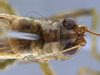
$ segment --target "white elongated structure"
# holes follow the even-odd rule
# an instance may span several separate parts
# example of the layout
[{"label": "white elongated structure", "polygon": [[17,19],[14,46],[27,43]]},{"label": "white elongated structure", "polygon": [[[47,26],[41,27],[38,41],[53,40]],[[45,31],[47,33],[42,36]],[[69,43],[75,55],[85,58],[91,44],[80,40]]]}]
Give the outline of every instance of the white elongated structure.
[{"label": "white elongated structure", "polygon": [[37,34],[26,33],[22,32],[12,31],[8,33],[8,36],[12,38],[21,39],[34,40],[39,40],[40,38],[41,37]]}]

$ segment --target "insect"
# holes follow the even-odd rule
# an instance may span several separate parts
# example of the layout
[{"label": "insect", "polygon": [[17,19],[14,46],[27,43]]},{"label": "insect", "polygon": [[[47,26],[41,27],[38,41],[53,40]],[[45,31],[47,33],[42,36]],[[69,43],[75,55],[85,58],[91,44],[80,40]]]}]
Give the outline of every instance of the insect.
[{"label": "insect", "polygon": [[[73,18],[69,17],[64,19],[62,22],[54,20],[53,21],[51,20],[40,18],[41,19],[34,18],[18,17],[13,15],[5,14],[0,14],[0,18],[2,22],[7,21],[8,24],[5,26],[8,26],[10,30],[11,31],[15,31],[28,33],[39,34],[41,38],[42,39],[40,39],[36,41],[27,40],[11,38],[7,39],[9,38],[5,39],[8,40],[4,43],[0,43],[1,46],[0,51],[3,53],[0,53],[0,58],[5,58],[9,59],[14,58],[26,58],[32,62],[38,62],[36,63],[42,62],[46,62],[53,59],[62,60],[64,60],[74,56],[77,54],[80,48],[86,45],[85,34],[83,33],[88,32],[92,34],[100,36],[100,34],[95,33],[90,31],[87,27],[88,26],[80,25],[79,27],[77,21]],[[11,52],[7,53],[6,53],[6,50]],[[6,43],[6,47],[5,45]]]},{"label": "insect", "polygon": [[[7,26],[10,31],[16,31],[20,32],[31,33],[40,35],[41,39],[36,41],[32,40],[17,39],[9,38],[4,38],[8,41],[2,40],[4,43],[1,42],[0,44],[2,48],[1,49],[0,57],[4,59],[6,58],[8,59],[17,58],[21,58],[30,60],[32,62],[36,62],[36,63],[40,62],[41,63],[46,62],[53,59],[64,60],[72,57],[76,55],[80,49],[82,47],[86,45],[85,34],[85,32],[90,32],[88,33],[94,34],[100,36],[100,35],[92,32],[85,26],[83,25],[78,26],[78,24],[76,20],[68,15],[65,16],[67,17],[66,19],[64,15],[63,18],[61,16],[63,15],[56,15],[52,17],[48,18],[35,18],[21,17],[2,13],[4,14],[0,14],[0,22],[3,22]],[[87,10],[81,11],[80,9],[79,13],[83,14],[87,14],[92,13],[90,12],[94,10]],[[75,14],[74,12],[74,17],[77,16],[76,12]],[[53,19],[56,18],[58,19]],[[6,43],[6,47],[5,45]],[[63,19],[65,20],[62,20]]]},{"label": "insect", "polygon": [[[55,20],[55,21],[50,20],[41,18],[39,19],[34,18],[18,17],[13,15],[5,14],[0,14],[0,18],[2,22],[3,19],[3,22],[6,21],[8,22],[7,26],[9,27],[10,31],[15,31],[20,32],[31,33],[40,35],[41,39],[37,40],[38,41],[25,40],[21,39],[17,39],[9,37],[9,39],[5,42],[9,44],[5,47],[5,43],[1,43],[1,47],[2,47],[0,50],[1,51],[3,52],[0,54],[1,55],[0,57],[7,58],[26,58],[32,61],[33,62],[42,62],[54,59],[57,58],[55,59],[61,60],[69,58],[75,56],[78,52],[80,48],[86,45],[85,34],[85,32],[88,32],[92,34],[100,36],[100,34],[95,33],[90,31],[87,27],[88,26],[80,25],[79,27],[77,21],[73,18],[70,17],[66,18],[61,22]],[[10,49],[11,53],[3,53],[7,51],[5,50],[9,51]]]}]

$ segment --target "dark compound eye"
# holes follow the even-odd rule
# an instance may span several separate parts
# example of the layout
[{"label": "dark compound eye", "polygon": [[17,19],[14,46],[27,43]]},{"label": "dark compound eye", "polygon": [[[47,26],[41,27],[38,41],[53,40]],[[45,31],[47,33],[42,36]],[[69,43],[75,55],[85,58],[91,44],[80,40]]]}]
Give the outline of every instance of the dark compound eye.
[{"label": "dark compound eye", "polygon": [[77,20],[71,17],[67,17],[69,18],[65,18],[62,23],[67,29],[71,29],[76,25],[78,25]]},{"label": "dark compound eye", "polygon": [[[70,50],[63,53],[65,55],[69,57],[73,57],[78,54],[79,50],[79,48],[75,48],[75,49]],[[63,50],[67,49],[69,48],[66,48]]]}]

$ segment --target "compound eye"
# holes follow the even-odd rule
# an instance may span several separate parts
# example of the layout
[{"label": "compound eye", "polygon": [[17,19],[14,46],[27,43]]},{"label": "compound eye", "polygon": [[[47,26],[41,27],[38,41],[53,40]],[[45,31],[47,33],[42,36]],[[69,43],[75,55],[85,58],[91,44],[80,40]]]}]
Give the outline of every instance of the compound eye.
[{"label": "compound eye", "polygon": [[[73,57],[78,54],[79,50],[79,48],[75,48],[75,49],[70,50],[63,53],[65,55],[69,57]],[[68,49],[68,48],[67,47],[67,49]],[[65,50],[65,49],[64,48],[64,50]]]},{"label": "compound eye", "polygon": [[71,17],[67,17],[69,18],[65,18],[62,23],[67,29],[71,29],[76,25],[78,25],[77,20]]}]

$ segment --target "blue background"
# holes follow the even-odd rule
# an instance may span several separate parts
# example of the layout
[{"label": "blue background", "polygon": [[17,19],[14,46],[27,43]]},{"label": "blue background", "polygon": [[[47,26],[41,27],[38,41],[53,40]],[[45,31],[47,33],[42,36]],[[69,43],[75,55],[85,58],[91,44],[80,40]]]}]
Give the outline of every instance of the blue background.
[{"label": "blue background", "polygon": [[[89,9],[93,8],[98,11],[99,15],[100,13],[100,0],[7,0],[11,5],[21,16],[25,16],[28,12],[33,11],[37,12],[45,17],[48,17],[52,15],[57,13],[66,11],[71,12],[71,10],[81,9],[85,8]],[[91,56],[91,39],[90,34],[86,33],[87,35],[87,39],[86,37],[87,43],[87,45],[85,47],[81,48],[81,49],[77,56],[74,57],[68,60],[64,61],[60,61],[54,60],[50,61],[50,64],[54,70],[57,74],[58,75],[77,75],[78,70],[82,67],[86,67],[91,68],[91,69],[96,71],[100,71],[100,62],[99,62]],[[10,67],[4,71],[0,71],[0,75],[43,75],[42,70],[41,72],[40,66],[36,63],[22,65],[18,65],[17,63],[15,64],[11,67]],[[87,25],[91,30],[91,23],[92,17],[90,16],[86,16],[82,18],[78,18],[77,21],[78,19],[78,24],[81,25]],[[39,17],[40,17],[40,16],[34,13],[31,13],[26,16]],[[99,41],[98,39],[98,51],[100,54],[100,49],[99,45],[100,39],[98,36]],[[100,32],[100,25],[98,29],[99,34]]]}]

